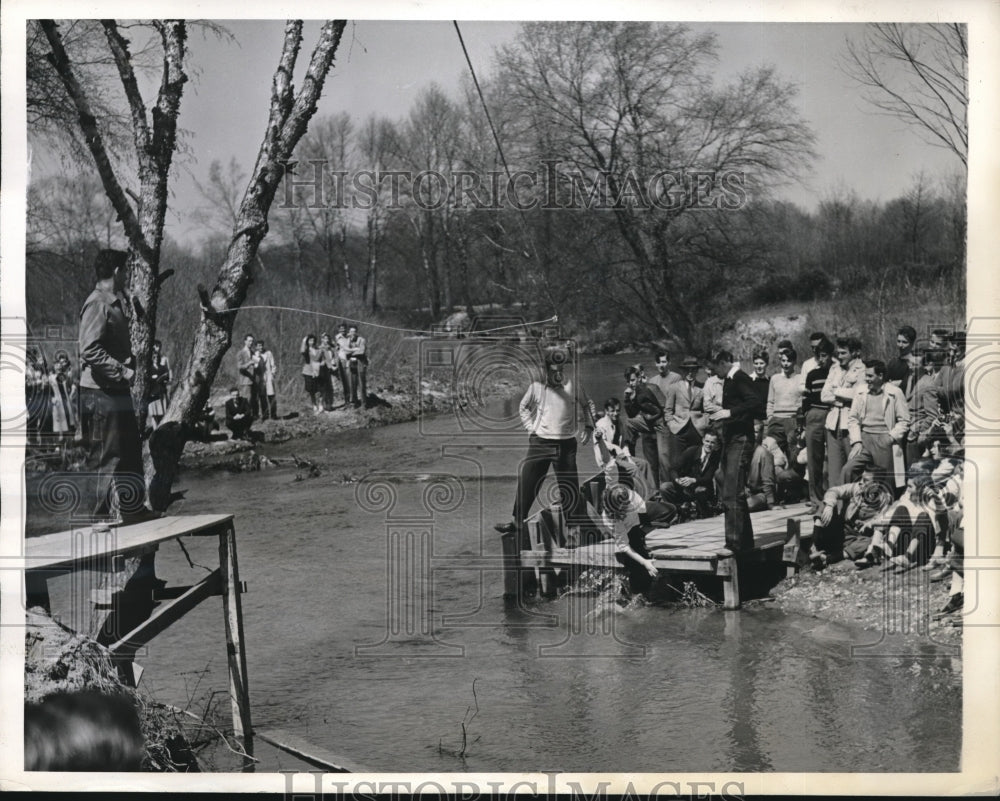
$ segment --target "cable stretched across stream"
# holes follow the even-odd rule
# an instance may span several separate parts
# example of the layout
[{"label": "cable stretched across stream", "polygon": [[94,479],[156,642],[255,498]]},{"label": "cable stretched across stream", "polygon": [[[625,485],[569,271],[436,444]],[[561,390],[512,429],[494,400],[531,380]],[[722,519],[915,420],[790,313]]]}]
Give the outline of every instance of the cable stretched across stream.
[{"label": "cable stretched across stream", "polygon": [[[254,309],[266,310],[291,311],[320,316],[338,320],[349,319],[339,315],[292,307],[269,305],[245,305],[235,308],[219,310],[213,313],[217,314],[234,313],[241,311]],[[552,315],[551,317],[535,321],[522,322],[475,331],[476,334],[485,334],[518,328],[526,328],[546,324],[554,324],[558,322],[558,315]],[[386,325],[365,321],[364,325],[372,327],[408,333],[433,335],[441,332],[439,331],[406,328]]]}]

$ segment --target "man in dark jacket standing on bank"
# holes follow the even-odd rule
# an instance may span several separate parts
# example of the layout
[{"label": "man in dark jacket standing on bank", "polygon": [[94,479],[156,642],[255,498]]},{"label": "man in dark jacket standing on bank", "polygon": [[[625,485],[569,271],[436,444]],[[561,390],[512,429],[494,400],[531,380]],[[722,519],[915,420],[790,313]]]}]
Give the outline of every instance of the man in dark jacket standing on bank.
[{"label": "man in dark jacket standing on bank", "polygon": [[713,372],[723,380],[722,409],[710,415],[711,420],[722,426],[723,445],[722,468],[723,473],[721,499],[725,510],[725,546],[735,553],[753,548],[753,536],[747,503],[746,490],[749,465],[754,448],[754,419],[764,417],[759,397],[749,376],[740,369],[740,365],[729,351],[718,351],[712,363]]},{"label": "man in dark jacket standing on bank", "polygon": [[126,523],[144,511],[145,489],[141,457],[140,437],[130,390],[135,365],[122,293],[127,253],[115,250],[100,250],[95,261],[97,285],[83,305],[79,327],[81,425],[84,444],[88,451],[87,466],[90,477],[85,503],[93,503],[92,512],[95,518],[121,517]]}]

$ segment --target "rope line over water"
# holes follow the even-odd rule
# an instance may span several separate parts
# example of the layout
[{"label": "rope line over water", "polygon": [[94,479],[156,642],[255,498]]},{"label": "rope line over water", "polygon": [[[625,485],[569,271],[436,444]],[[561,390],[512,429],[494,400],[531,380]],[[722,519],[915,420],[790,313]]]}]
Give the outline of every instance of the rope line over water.
[{"label": "rope line over water", "polygon": [[[214,312],[216,314],[234,313],[245,310],[255,309],[299,312],[339,320],[355,321],[351,318],[333,314],[293,307],[270,305],[246,305],[235,308],[225,309]],[[558,322],[558,315],[554,315],[548,318],[527,322],[522,322],[475,331],[474,334],[484,334],[519,328],[526,328],[546,324],[553,324]],[[424,334],[432,336],[443,332],[430,330],[405,328],[385,325],[366,321],[362,324],[366,326],[407,333]]]}]

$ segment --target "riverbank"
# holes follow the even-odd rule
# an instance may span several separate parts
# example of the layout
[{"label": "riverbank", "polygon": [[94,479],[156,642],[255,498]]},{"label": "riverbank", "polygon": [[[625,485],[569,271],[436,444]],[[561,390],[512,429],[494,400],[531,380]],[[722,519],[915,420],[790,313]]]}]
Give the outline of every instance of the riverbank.
[{"label": "riverbank", "polygon": [[960,612],[935,621],[934,615],[948,600],[951,578],[935,583],[929,582],[929,573],[918,568],[903,574],[896,574],[879,566],[859,571],[851,561],[844,560],[819,571],[805,569],[793,576],[782,580],[772,589],[768,599],[749,601],[749,606],[767,603],[787,612],[882,633],[910,646],[931,645],[961,647],[962,629]]},{"label": "riverbank", "polygon": [[[259,420],[254,423],[250,440],[230,440],[224,422],[223,395],[212,401],[222,430],[209,442],[189,441],[179,462],[182,468],[193,470],[225,469],[237,471],[254,471],[275,464],[270,457],[257,452],[297,441],[335,433],[361,430],[414,421],[421,417],[451,412],[458,408],[482,406],[486,399],[507,399],[523,392],[524,386],[511,380],[507,372],[477,377],[476,393],[465,393],[454,386],[449,373],[426,371],[418,375],[409,364],[403,364],[370,391],[368,406],[357,407],[341,403],[329,410],[316,413],[305,398],[280,401],[278,420]],[[330,468],[336,456],[327,459],[311,459],[310,464],[320,469]],[[292,449],[285,447],[277,450],[291,453]]]}]

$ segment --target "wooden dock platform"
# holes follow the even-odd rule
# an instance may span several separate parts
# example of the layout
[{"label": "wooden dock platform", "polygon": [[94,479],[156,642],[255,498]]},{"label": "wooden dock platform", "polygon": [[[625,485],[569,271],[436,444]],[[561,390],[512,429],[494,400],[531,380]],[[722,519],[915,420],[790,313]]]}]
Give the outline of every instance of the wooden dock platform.
[{"label": "wooden dock platform", "polygon": [[[753,569],[753,564],[784,563],[791,574],[804,562],[805,544],[811,540],[813,521],[809,504],[799,503],[751,514],[755,548],[736,557],[725,545],[723,515],[684,522],[667,528],[650,528],[646,535],[646,545],[661,573],[716,576],[723,580],[725,609],[735,609],[740,606],[739,570]],[[550,511],[543,510],[527,520],[533,549],[520,551],[521,566],[537,568],[544,591],[546,574],[554,568],[621,567],[615,556],[613,540],[609,539],[596,543],[569,547]]]}]

